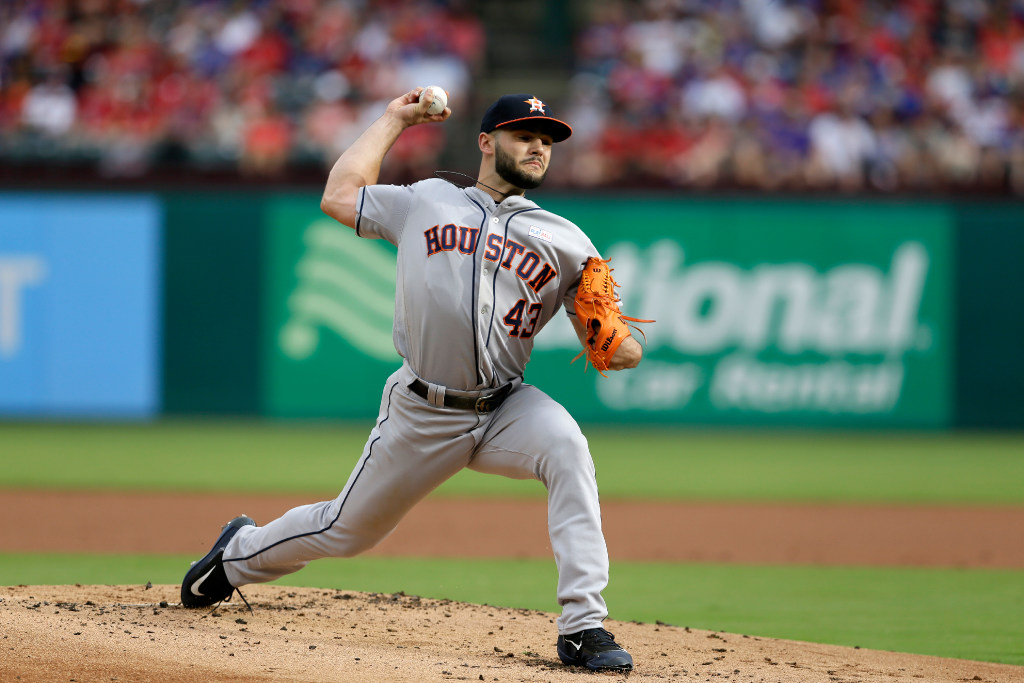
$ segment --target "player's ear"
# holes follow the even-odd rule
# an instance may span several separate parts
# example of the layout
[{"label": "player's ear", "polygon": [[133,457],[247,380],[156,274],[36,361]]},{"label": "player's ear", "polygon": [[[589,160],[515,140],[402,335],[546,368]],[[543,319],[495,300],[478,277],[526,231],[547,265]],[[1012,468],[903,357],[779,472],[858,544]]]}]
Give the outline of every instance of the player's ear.
[{"label": "player's ear", "polygon": [[478,145],[481,152],[485,155],[494,154],[495,139],[493,134],[481,132],[478,137]]}]

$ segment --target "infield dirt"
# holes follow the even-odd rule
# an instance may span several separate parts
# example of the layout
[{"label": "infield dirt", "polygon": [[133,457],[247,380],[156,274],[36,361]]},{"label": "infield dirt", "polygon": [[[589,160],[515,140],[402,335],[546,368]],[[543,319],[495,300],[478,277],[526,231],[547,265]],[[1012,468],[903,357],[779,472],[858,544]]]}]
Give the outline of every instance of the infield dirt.
[{"label": "infield dirt", "polygon": [[[0,616],[4,625],[0,678],[5,681],[354,681],[365,682],[467,680],[565,683],[594,680],[626,680],[627,676],[566,669],[554,655],[554,614],[392,595],[254,585],[245,592],[255,612],[251,613],[239,602],[226,603],[216,610],[185,610],[177,605],[178,586],[20,586],[0,589]],[[1024,682],[1024,667],[1020,667],[776,640],[666,626],[609,621],[605,624],[632,653],[638,665],[628,681],[686,680],[797,683],[960,683],[964,681]]]}]

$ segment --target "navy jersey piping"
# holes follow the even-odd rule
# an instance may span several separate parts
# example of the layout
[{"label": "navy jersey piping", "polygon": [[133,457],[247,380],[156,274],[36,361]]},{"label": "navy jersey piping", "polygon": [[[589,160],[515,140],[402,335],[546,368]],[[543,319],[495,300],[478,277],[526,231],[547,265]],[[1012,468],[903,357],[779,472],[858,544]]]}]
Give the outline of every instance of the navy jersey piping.
[{"label": "navy jersey piping", "polygon": [[362,206],[364,202],[365,192],[365,185],[359,189],[357,205],[355,231],[357,236],[362,237],[359,226],[361,221],[362,210]]},{"label": "navy jersey piping", "polygon": [[[498,260],[498,267],[496,267],[492,280],[492,291],[496,290],[496,280],[501,268],[501,261],[507,246],[509,226],[512,219],[517,216],[523,213],[540,210],[540,206],[533,208],[529,208],[518,211],[510,215],[506,221],[503,239],[503,247]],[[485,343],[485,348],[489,347],[489,343],[493,326],[493,320],[496,312],[492,307],[490,322],[488,328],[488,332],[487,339]]]},{"label": "navy jersey piping", "polygon": [[[227,559],[223,557],[222,562],[228,562],[247,561],[266,551],[286,542],[300,538],[321,534],[331,529],[340,517],[346,501],[358,482],[359,478],[364,470],[366,465],[373,456],[373,446],[381,439],[380,433],[370,444],[368,453],[339,507],[338,513],[326,527],[315,531],[297,534],[280,540],[247,556]],[[390,419],[390,407],[394,390],[399,386],[397,379],[388,394],[388,403],[385,417],[378,426],[378,430],[382,429],[384,424]]]},{"label": "navy jersey piping", "polygon": [[482,215],[480,227],[480,237],[477,241],[476,247],[474,250],[473,259],[471,295],[471,319],[473,334],[475,374],[478,381],[481,381],[477,329],[477,292],[478,288],[477,281],[478,255],[481,243],[486,241],[485,227],[486,228],[487,213],[483,206],[474,199],[466,195],[468,199],[478,207],[481,211]]}]

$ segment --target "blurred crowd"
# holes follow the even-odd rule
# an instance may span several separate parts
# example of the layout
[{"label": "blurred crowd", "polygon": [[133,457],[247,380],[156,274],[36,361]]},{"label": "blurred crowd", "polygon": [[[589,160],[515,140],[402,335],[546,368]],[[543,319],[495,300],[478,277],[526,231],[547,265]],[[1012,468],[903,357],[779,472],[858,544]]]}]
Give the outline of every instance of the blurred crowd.
[{"label": "blurred crowd", "polygon": [[[193,168],[230,166],[250,175],[277,175],[296,162],[331,164],[395,95],[416,85],[443,84],[453,93],[455,107],[483,64],[484,26],[458,2],[319,0],[1,0],[0,5],[0,163],[47,159],[95,164],[105,176],[140,176],[154,165],[185,161]],[[444,126],[421,126],[402,137],[388,161],[415,171],[431,171],[444,143]]]},{"label": "blurred crowd", "polygon": [[909,191],[958,190],[1024,193],[1024,2],[1017,0],[654,0],[631,2],[613,0],[590,5],[590,18],[579,30],[569,118],[574,122],[573,163],[564,182],[578,186],[666,184],[693,187],[740,187],[767,190]]},{"label": "blurred crowd", "polygon": [[[988,191],[1024,193],[1024,0],[576,0],[574,63],[565,65],[565,93],[545,93],[576,132],[560,149],[550,177],[553,186],[742,188],[764,191]],[[483,60],[487,33],[470,0],[0,0],[0,165],[27,159],[91,164],[107,176],[138,176],[161,164],[185,163],[191,169],[229,166],[251,176],[278,176],[297,164],[329,165],[397,93],[417,85],[440,84],[450,91],[453,110],[474,99],[474,85],[488,77]],[[452,126],[419,126],[402,136],[386,161],[406,177],[424,177],[437,167]],[[501,27],[489,28],[493,40],[501,40]]]}]

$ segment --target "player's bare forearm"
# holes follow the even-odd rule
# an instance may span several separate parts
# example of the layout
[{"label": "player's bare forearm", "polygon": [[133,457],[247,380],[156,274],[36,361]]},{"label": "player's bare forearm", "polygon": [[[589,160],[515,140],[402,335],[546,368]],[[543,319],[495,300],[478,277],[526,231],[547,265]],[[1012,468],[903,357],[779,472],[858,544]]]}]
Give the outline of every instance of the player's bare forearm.
[{"label": "player's bare forearm", "polygon": [[623,340],[609,362],[609,370],[619,370],[635,368],[641,361],[643,354],[642,346],[634,337],[630,336]]},{"label": "player's bare forearm", "polygon": [[[614,371],[635,368],[642,359],[643,351],[642,345],[630,335],[622,341],[610,360],[607,368]],[[588,332],[582,322],[576,317],[569,317],[582,346],[587,347]]]},{"label": "player's bare forearm", "polygon": [[372,124],[341,156],[334,165],[329,175],[321,202],[321,209],[328,215],[350,227],[355,227],[356,207],[359,188],[376,183],[384,156],[406,127],[401,121],[387,113]]},{"label": "player's bare forearm", "polygon": [[334,165],[329,175],[321,202],[321,209],[329,216],[350,227],[355,225],[358,192],[363,186],[376,184],[384,157],[404,130],[410,126],[428,122],[442,122],[450,116],[451,110],[447,108],[440,114],[431,115],[426,113],[432,98],[426,96],[423,102],[418,101],[421,88],[417,88],[391,101],[381,118],[373,122],[340,157]]}]

